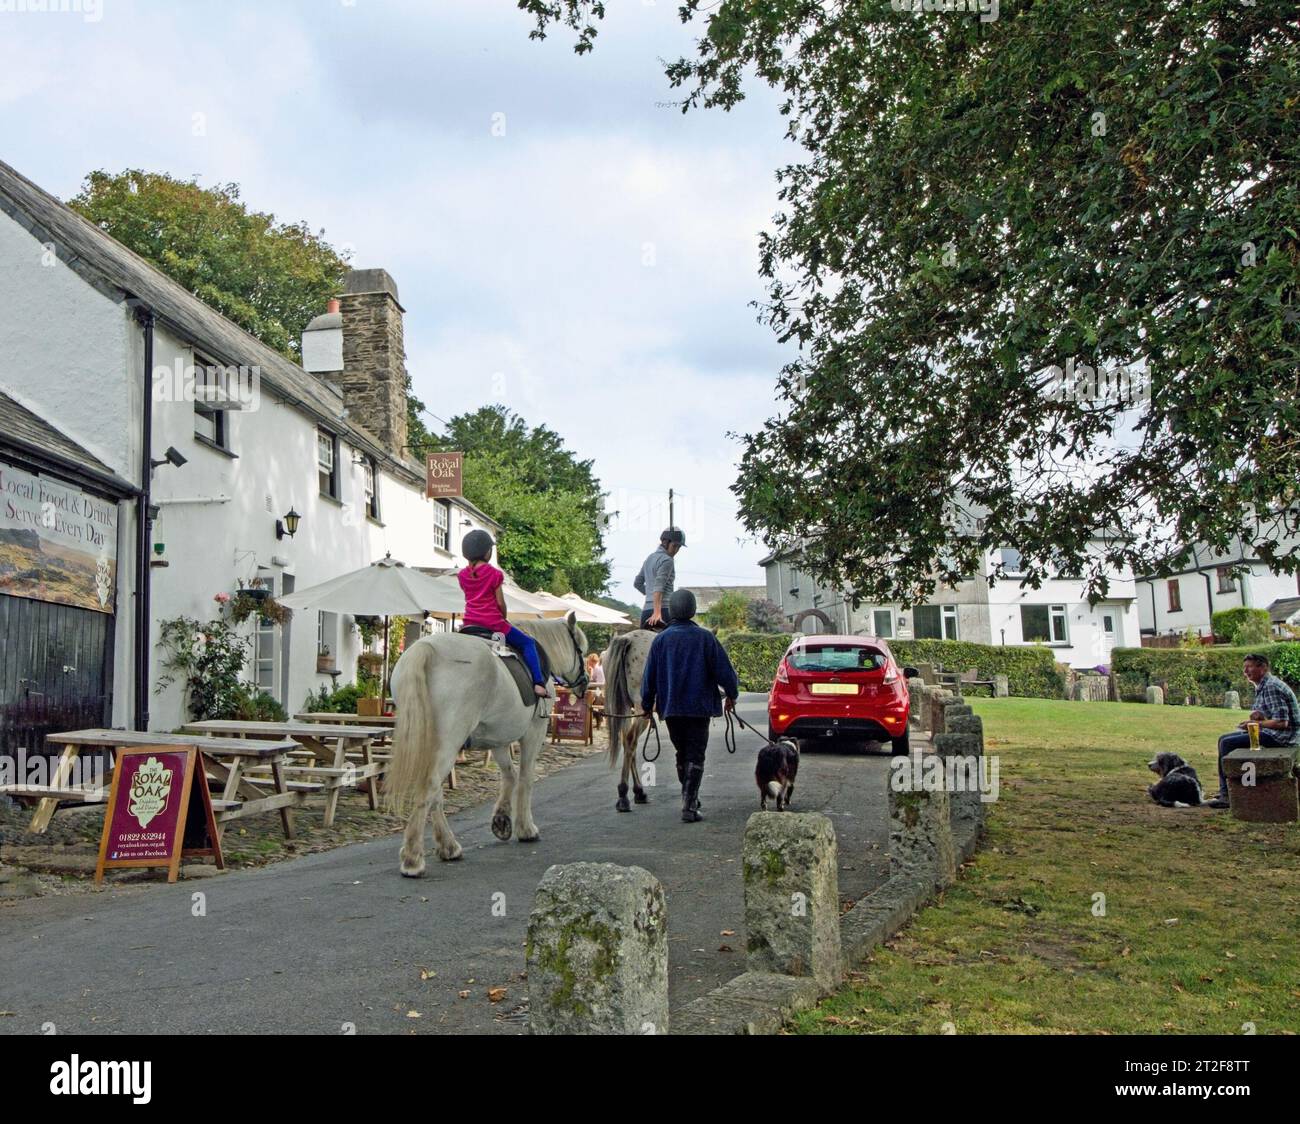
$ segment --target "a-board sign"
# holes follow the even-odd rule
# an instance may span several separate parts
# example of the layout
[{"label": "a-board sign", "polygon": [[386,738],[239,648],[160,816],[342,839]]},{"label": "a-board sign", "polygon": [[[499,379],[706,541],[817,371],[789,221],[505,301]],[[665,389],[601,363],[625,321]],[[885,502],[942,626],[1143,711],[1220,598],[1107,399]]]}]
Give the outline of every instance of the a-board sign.
[{"label": "a-board sign", "polygon": [[213,855],[219,868],[224,868],[211,800],[199,749],[182,746],[162,746],[118,750],[94,880],[101,882],[106,868],[167,866],[169,883],[177,880],[182,857]]},{"label": "a-board sign", "polygon": [[557,697],[552,711],[551,730],[552,741],[569,740],[590,743],[592,739],[590,699],[586,696],[580,698],[574,693],[561,688],[557,690]]},{"label": "a-board sign", "polygon": [[459,452],[428,453],[426,460],[426,494],[427,498],[459,497],[463,496],[463,453]]}]

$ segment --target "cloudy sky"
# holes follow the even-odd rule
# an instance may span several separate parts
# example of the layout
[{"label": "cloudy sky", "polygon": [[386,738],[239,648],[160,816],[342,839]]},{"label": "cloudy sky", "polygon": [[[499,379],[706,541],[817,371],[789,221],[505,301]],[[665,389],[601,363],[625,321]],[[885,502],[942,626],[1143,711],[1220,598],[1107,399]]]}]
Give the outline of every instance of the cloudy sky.
[{"label": "cloudy sky", "polygon": [[141,168],[214,183],[237,182],[248,205],[323,229],[332,244],[352,249],[354,266],[388,268],[405,305],[408,363],[418,394],[441,419],[494,401],[558,431],[578,454],[592,459],[620,517],[609,537],[616,595],[632,600],[631,580],[667,519],[666,491],[672,486],[689,545],[678,564],[679,584],[761,584],[762,544],[745,539],[730,491],[739,446],[726,434],[754,429],[772,410],[772,387],[784,356],[749,304],[764,294],[757,273],[757,237],[776,207],[774,168],[791,157],[773,95],[756,88],[738,111],[678,112],[659,61],[691,50],[694,26],[681,27],[671,0],[614,0],[594,54],[577,57],[566,32],[530,42],[530,20],[509,0],[227,0],[221,4],[186,0],[68,0],[73,12],[23,11],[23,0],[0,3],[0,158],[64,199],[91,169]]}]

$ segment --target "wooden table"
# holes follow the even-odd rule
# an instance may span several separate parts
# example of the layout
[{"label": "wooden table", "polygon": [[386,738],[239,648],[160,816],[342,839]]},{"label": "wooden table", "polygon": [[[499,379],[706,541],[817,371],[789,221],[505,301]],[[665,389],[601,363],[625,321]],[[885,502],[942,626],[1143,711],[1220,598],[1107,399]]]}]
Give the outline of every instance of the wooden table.
[{"label": "wooden table", "polygon": [[[355,787],[362,779],[373,778],[367,788],[370,810],[378,809],[376,780],[386,768],[387,760],[375,757],[374,746],[376,739],[390,735],[391,729],[385,725],[289,721],[274,722],[210,720],[187,724],[183,729],[188,733],[211,735],[229,742],[241,739],[274,737],[291,739],[296,745],[289,755],[296,758],[310,758],[310,765],[286,765],[285,772],[292,777],[307,779],[319,785],[326,793],[324,826],[329,827],[333,824],[341,791],[347,787]],[[350,761],[349,755],[360,759]]]},{"label": "wooden table", "polygon": [[[49,786],[15,784],[0,787],[0,792],[16,796],[40,796],[29,830],[37,835],[46,831],[59,802],[104,803],[110,789],[70,786],[69,780],[82,748],[103,748],[115,754],[118,749],[158,746],[190,746],[202,750],[205,768],[225,785],[220,797],[212,800],[217,825],[248,815],[279,809],[286,837],[294,837],[290,807],[304,800],[308,787],[287,782],[284,774],[286,758],[299,748],[297,742],[283,737],[236,743],[224,738],[102,729],[88,729],[47,735],[47,742],[65,746]],[[272,787],[271,793],[249,782],[242,774],[248,761],[270,768]]]},{"label": "wooden table", "polygon": [[294,721],[321,724],[383,726],[391,728],[396,725],[396,715],[367,716],[345,713],[321,712],[305,712],[294,715]]}]

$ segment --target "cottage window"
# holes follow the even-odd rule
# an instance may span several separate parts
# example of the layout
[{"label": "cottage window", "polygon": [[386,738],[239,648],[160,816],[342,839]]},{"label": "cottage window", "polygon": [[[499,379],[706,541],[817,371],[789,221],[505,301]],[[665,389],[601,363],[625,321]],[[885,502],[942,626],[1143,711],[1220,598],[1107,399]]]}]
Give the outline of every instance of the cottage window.
[{"label": "cottage window", "polygon": [[936,606],[916,606],[913,611],[914,636],[918,639],[943,639],[954,640],[958,639],[958,607],[954,605]]},{"label": "cottage window", "polygon": [[893,620],[893,613],[891,609],[873,609],[873,634],[878,637],[887,639],[894,637]]},{"label": "cottage window", "polygon": [[1021,605],[1022,639],[1028,643],[1038,642],[1059,645],[1068,645],[1068,613],[1065,605]]},{"label": "cottage window", "polygon": [[378,477],[376,461],[373,457],[366,457],[362,465],[363,479],[363,484],[366,512],[369,517],[375,520],[379,520],[379,507],[377,493],[377,483]]},{"label": "cottage window", "polygon": [[221,370],[213,364],[197,355],[194,359],[194,431],[196,436],[223,449],[228,449],[228,424],[225,410],[216,408],[212,404],[220,387]]},{"label": "cottage window", "polygon": [[1234,592],[1236,588],[1236,581],[1231,567],[1217,567],[1218,589],[1218,593],[1222,594]]},{"label": "cottage window", "polygon": [[338,460],[338,439],[336,435],[324,430],[317,430],[317,450],[319,490],[321,494],[339,500],[339,490],[337,464]]},{"label": "cottage window", "polygon": [[449,531],[450,519],[450,506],[446,501],[435,500],[433,505],[434,547],[449,552],[450,535]]},{"label": "cottage window", "polygon": [[1003,571],[1006,575],[1020,575],[1024,573],[1021,553],[1013,548],[1000,548],[1000,560]]},{"label": "cottage window", "polygon": [[1169,579],[1167,583],[1168,597],[1168,610],[1170,613],[1182,611],[1179,579]]}]

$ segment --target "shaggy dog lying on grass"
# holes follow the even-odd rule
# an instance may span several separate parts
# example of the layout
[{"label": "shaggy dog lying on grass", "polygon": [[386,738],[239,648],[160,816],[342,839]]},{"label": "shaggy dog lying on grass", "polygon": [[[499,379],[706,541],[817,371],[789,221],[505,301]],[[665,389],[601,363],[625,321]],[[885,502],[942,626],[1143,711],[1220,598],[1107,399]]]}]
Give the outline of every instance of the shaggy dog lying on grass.
[{"label": "shaggy dog lying on grass", "polygon": [[1147,791],[1153,801],[1165,807],[1180,807],[1199,806],[1203,801],[1203,793],[1196,771],[1177,754],[1163,751],[1148,763],[1148,768],[1159,776],[1160,780],[1148,787]]}]

